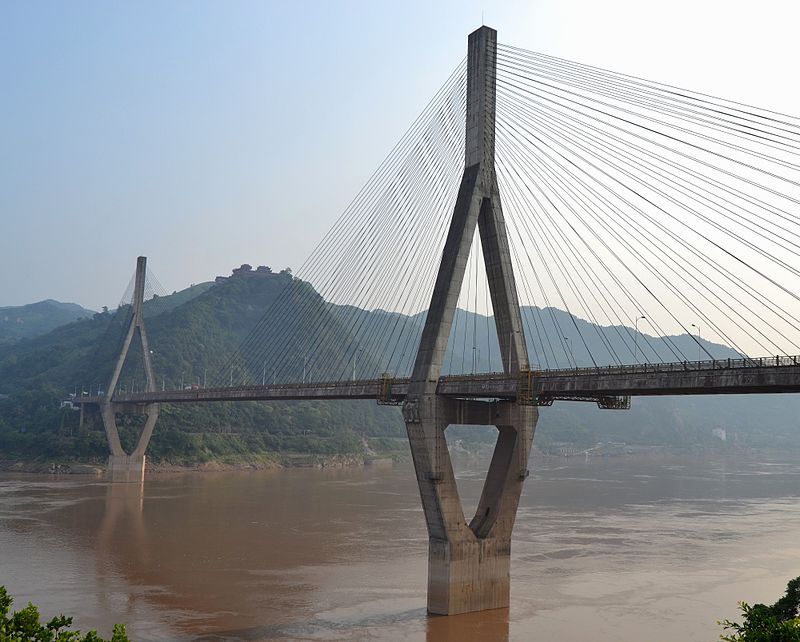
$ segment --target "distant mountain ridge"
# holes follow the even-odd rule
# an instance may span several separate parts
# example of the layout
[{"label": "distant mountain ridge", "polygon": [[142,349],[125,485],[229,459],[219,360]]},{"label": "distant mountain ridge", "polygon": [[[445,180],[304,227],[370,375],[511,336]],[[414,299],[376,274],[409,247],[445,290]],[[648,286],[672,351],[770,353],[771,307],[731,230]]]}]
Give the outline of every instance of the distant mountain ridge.
[{"label": "distant mountain ridge", "polygon": [[[326,319],[326,331],[347,339],[348,319],[356,313],[376,329],[376,342],[358,360],[359,377],[385,365],[394,335],[377,332],[387,320],[398,319],[405,332],[414,337],[424,322],[424,314],[400,319],[396,313],[377,310],[367,312],[326,303],[311,285],[285,272],[204,284],[146,302],[145,313],[158,383],[165,386],[202,385],[227,384],[234,374],[227,359],[272,305],[283,300],[281,328],[289,347],[284,362],[291,365],[290,381],[299,381],[314,340],[308,319]],[[106,447],[101,425],[89,425],[83,434],[76,434],[77,414],[59,411],[58,404],[65,392],[103,389],[118,351],[124,316],[103,312],[13,344],[0,345],[0,404],[0,453],[33,456],[103,458]],[[270,452],[349,454],[374,447],[370,439],[386,439],[398,447],[406,433],[398,410],[368,401],[164,405],[150,450],[154,459],[197,461],[213,457]],[[630,411],[600,410],[592,403],[557,402],[552,408],[542,408],[535,444],[541,446],[563,443],[585,447],[603,441],[648,446],[726,447],[730,445],[796,448],[800,442],[800,395],[636,398]],[[639,332],[636,355],[625,340],[631,328],[601,328],[561,310],[524,307],[523,312],[532,365],[543,367],[589,366],[594,358],[599,365],[621,362],[693,360],[707,351],[718,360],[738,355],[730,348],[703,340],[701,351],[694,335],[671,336],[668,348],[664,340]],[[497,371],[502,370],[493,319],[458,309],[443,372]],[[121,376],[125,389],[142,389],[141,355],[134,346]],[[457,427],[451,432],[471,441],[491,438],[492,431]],[[326,349],[332,362],[355,364],[334,342]],[[261,361],[251,374],[259,382],[270,373]],[[123,439],[132,439],[133,420],[123,420]],[[212,381],[224,365],[224,382]],[[291,296],[279,296],[288,286]]]},{"label": "distant mountain ridge", "polygon": [[91,317],[96,313],[77,304],[61,302],[53,299],[47,299],[38,302],[20,306],[12,306],[0,307],[0,345],[13,343],[21,339],[35,337],[45,334],[58,327],[77,320]]}]

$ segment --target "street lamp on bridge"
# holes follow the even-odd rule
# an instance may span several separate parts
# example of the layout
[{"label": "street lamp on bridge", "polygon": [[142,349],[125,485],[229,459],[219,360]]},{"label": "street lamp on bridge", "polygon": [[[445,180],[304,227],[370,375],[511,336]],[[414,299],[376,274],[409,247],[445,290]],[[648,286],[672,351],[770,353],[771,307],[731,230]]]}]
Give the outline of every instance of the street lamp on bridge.
[{"label": "street lamp on bridge", "polygon": [[635,320],[635,324],[634,347],[634,361],[637,365],[639,363],[638,358],[638,347],[637,343],[639,331],[638,330],[638,322],[641,320],[646,320],[646,316],[642,315],[643,316],[638,316]]},{"label": "street lamp on bridge", "polygon": [[564,338],[566,350],[565,351],[569,362],[570,360],[572,367],[577,368],[577,364],[574,358],[574,354],[572,352],[571,346],[569,338],[565,336]]},{"label": "street lamp on bridge", "polygon": [[700,326],[693,323],[692,322],[691,326],[697,329],[697,339],[696,339],[698,346],[698,362],[701,361],[702,351]]}]

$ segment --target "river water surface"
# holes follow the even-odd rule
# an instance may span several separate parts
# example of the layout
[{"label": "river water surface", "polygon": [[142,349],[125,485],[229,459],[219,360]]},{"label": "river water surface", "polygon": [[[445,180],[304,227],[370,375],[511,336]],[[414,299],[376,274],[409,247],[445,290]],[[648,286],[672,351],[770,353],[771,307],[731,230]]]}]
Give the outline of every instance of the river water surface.
[{"label": "river water surface", "polygon": [[[185,474],[149,479],[142,485],[113,485],[77,477],[0,476],[0,579],[21,606],[31,600],[48,616],[61,612],[76,615],[75,626],[108,635],[114,621],[126,622],[133,640],[427,640],[590,640],[594,642],[718,640],[717,619],[737,616],[736,600],[772,602],[782,594],[788,579],[800,575],[800,456],[741,455],[534,459],[517,520],[512,551],[511,609],[447,618],[425,616],[427,537],[411,464],[343,469]],[[459,464],[459,483],[466,507],[476,505],[484,462]]]}]

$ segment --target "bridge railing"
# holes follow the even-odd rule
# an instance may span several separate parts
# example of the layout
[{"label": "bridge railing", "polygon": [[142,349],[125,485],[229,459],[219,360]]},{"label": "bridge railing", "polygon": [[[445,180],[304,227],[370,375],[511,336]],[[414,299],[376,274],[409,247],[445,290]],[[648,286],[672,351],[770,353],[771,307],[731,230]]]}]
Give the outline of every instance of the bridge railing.
[{"label": "bridge railing", "polygon": [[[482,386],[492,388],[492,382],[509,384],[514,379],[514,388],[518,392],[527,388],[530,395],[535,396],[535,380],[540,379],[549,379],[561,377],[584,377],[610,375],[624,375],[697,372],[734,369],[752,369],[800,366],[800,356],[779,355],[772,357],[749,357],[676,362],[655,364],[651,363],[594,367],[578,367],[565,369],[529,370],[519,374],[525,376],[520,380],[519,375],[511,376],[503,372],[478,373],[459,375],[446,375],[439,378],[441,383],[480,381]],[[411,380],[406,377],[395,378],[387,375],[379,379],[254,385],[214,388],[195,388],[182,390],[130,393],[118,393],[114,395],[114,402],[144,402],[177,392],[182,400],[189,400],[193,396],[204,397],[215,392],[257,392],[266,388],[275,393],[283,391],[324,390],[330,391],[358,389],[362,392],[374,389],[375,397],[391,403],[398,394],[402,396]],[[69,400],[78,403],[99,403],[105,400],[103,395],[70,396]]]},{"label": "bridge railing", "polygon": [[[533,377],[585,376],[611,374],[642,374],[733,369],[750,368],[766,368],[794,366],[800,365],[800,356],[777,355],[768,357],[748,357],[660,363],[648,363],[621,365],[595,366],[579,367],[556,369],[544,369],[532,368]],[[445,375],[440,379],[451,381],[467,381],[479,378],[483,380],[505,380],[510,376],[503,372],[492,372],[456,375]]]},{"label": "bridge railing", "polygon": [[610,366],[601,366],[579,367],[564,369],[550,369],[541,371],[541,376],[546,377],[615,374],[644,374],[695,371],[701,371],[748,368],[768,368],[796,366],[800,365],[800,356],[777,355],[769,357],[748,357],[660,363],[648,363]]}]

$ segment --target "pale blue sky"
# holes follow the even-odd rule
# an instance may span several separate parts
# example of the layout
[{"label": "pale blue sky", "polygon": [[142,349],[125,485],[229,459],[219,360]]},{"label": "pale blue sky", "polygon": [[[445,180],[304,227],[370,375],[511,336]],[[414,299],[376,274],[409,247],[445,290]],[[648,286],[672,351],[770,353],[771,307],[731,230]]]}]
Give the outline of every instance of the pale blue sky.
[{"label": "pale blue sky", "polygon": [[129,280],[137,255],[145,253],[163,285],[170,291],[225,273],[240,262],[297,268],[466,51],[466,35],[480,24],[482,13],[504,42],[798,114],[800,93],[796,80],[798,10],[795,2],[593,2],[588,0],[401,2],[45,2],[4,0],[0,5],[0,307],[52,297],[96,308],[117,303]]}]

